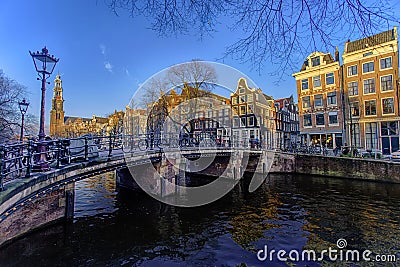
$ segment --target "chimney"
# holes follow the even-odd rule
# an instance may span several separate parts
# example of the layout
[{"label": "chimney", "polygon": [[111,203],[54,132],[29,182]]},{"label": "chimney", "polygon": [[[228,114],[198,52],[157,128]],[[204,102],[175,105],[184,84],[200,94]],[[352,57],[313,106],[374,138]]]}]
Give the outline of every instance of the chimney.
[{"label": "chimney", "polygon": [[335,53],[335,61],[338,62],[339,62],[339,55],[338,46],[336,46]]}]

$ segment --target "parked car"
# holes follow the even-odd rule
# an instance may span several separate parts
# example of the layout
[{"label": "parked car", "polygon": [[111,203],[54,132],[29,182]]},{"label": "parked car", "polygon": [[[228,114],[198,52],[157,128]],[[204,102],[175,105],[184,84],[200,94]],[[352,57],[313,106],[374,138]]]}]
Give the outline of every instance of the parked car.
[{"label": "parked car", "polygon": [[391,160],[400,160],[400,151],[394,151],[396,152],[392,152],[389,157],[390,157]]},{"label": "parked car", "polygon": [[368,149],[364,150],[360,150],[360,154],[362,158],[373,158],[380,159],[382,158],[382,154],[381,150],[375,149]]}]

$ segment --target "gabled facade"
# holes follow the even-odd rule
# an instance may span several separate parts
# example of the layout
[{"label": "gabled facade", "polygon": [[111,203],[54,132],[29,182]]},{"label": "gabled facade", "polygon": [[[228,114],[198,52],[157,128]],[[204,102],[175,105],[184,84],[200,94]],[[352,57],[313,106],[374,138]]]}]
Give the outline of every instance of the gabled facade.
[{"label": "gabled facade", "polygon": [[276,133],[277,147],[284,150],[293,147],[297,144],[299,132],[299,123],[298,116],[299,118],[298,108],[297,104],[295,104],[294,100],[293,95],[286,98],[282,98],[274,100],[274,106],[276,113],[275,117],[276,119]]},{"label": "gabled facade", "polygon": [[240,142],[242,146],[250,145],[251,140],[257,140],[262,147],[273,147],[273,141],[274,139],[273,134],[274,130],[273,115],[273,98],[262,93],[261,89],[257,88],[248,88],[247,81],[243,78],[239,78],[238,85],[235,93],[231,94],[230,99],[232,110],[232,136],[235,142]]},{"label": "gabled facade", "polygon": [[338,50],[336,50],[334,59],[330,53],[315,52],[309,55],[305,60],[299,72],[293,74],[296,80],[297,92],[299,104],[298,106],[299,110],[300,132],[303,144],[310,145],[320,145],[329,148],[334,148],[342,145],[343,131],[343,114],[342,95],[340,83],[340,67]]},{"label": "gabled facade", "polygon": [[381,150],[383,154],[389,154],[399,149],[399,129],[400,125],[399,108],[398,81],[399,71],[398,40],[397,28],[395,28],[363,39],[346,42],[343,57],[344,89],[347,112],[346,124],[349,145],[360,148]]}]

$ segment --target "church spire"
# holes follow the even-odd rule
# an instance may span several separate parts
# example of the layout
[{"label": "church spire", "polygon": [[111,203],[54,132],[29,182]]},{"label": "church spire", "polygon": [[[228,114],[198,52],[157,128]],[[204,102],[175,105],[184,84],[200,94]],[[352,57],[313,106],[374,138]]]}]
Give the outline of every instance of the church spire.
[{"label": "church spire", "polygon": [[60,76],[58,73],[54,81],[53,95],[52,102],[52,108],[50,112],[50,135],[56,137],[60,137],[63,135],[64,127],[64,118],[63,101],[64,103],[63,94],[62,81]]}]

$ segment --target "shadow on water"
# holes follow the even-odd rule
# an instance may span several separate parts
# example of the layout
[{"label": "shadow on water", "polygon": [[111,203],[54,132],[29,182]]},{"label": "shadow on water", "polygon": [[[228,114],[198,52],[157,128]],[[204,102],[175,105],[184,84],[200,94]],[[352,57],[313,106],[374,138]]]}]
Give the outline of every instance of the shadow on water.
[{"label": "shadow on water", "polygon": [[[336,247],[336,241],[340,238],[346,238],[349,249],[368,249],[376,253],[398,253],[400,246],[400,185],[294,175],[270,175],[265,183],[253,193],[247,193],[250,177],[246,178],[228,194],[216,202],[196,208],[179,208],[160,203],[143,193],[127,191],[122,189],[116,190],[114,174],[107,174],[80,181],[76,186],[75,218],[73,222],[56,224],[37,231],[13,242],[0,250],[0,266],[238,266],[241,262],[251,266],[288,266],[288,264],[275,261],[271,263],[257,261],[256,252],[267,244],[270,249],[313,249],[320,251],[329,247]],[[324,261],[319,263],[311,262],[299,264],[299,266],[338,266],[338,262]]]}]

